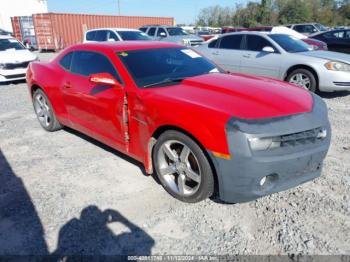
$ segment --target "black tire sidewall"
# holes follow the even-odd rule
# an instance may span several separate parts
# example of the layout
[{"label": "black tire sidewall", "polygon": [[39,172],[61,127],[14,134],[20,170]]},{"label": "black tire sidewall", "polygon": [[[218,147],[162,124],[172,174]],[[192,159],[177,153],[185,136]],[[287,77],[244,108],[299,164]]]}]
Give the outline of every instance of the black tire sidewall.
[{"label": "black tire sidewall", "polygon": [[[175,198],[184,202],[190,203],[194,203],[199,202],[209,197],[213,194],[214,190],[214,181],[213,172],[210,164],[206,156],[200,146],[192,139],[188,136],[180,132],[171,130],[163,133],[159,138],[152,152],[152,157],[153,161],[154,169],[164,189],[171,195]],[[201,182],[199,187],[196,193],[192,195],[188,196],[183,196],[178,194],[170,189],[167,185],[163,178],[160,174],[157,161],[157,154],[164,142],[169,140],[177,140],[189,147],[196,157],[201,170]]]},{"label": "black tire sidewall", "polygon": [[309,70],[300,68],[293,71],[287,76],[287,82],[291,81],[290,80],[294,75],[299,73],[307,75],[309,77],[311,84],[311,86],[309,90],[311,92],[316,92],[318,88],[317,87],[317,82],[314,74]]}]

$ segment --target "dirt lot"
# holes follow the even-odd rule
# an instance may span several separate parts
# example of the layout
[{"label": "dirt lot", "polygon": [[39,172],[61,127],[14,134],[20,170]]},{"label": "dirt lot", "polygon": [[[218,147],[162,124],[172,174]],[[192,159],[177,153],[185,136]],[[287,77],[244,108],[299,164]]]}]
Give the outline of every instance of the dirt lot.
[{"label": "dirt lot", "polygon": [[[332,145],[326,160],[322,177],[293,189],[248,203],[229,205],[207,200],[198,204],[184,204],[170,197],[152,177],[145,176],[142,167],[134,161],[80,134],[68,129],[53,133],[45,132],[40,126],[34,114],[25,83],[0,85],[0,255],[7,254],[154,254],[279,254],[293,253],[314,254],[350,254],[350,93],[322,95],[328,105],[333,131]],[[47,59],[54,54],[42,54],[42,58]]]}]

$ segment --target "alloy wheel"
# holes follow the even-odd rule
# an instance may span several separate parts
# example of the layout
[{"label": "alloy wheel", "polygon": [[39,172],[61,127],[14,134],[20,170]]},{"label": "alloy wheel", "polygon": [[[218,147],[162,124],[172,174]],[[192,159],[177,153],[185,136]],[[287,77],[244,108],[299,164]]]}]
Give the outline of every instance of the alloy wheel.
[{"label": "alloy wheel", "polygon": [[194,194],[198,191],[201,181],[201,172],[198,160],[194,154],[188,146],[176,140],[169,140],[163,143],[157,155],[157,161],[160,175],[163,179],[168,187],[174,192],[180,195],[185,196],[189,196]]},{"label": "alloy wheel", "polygon": [[34,98],[34,108],[39,121],[43,126],[47,127],[51,124],[52,120],[51,115],[50,108],[46,99],[43,95],[39,93]]},{"label": "alloy wheel", "polygon": [[290,78],[289,83],[291,83],[304,88],[305,89],[310,90],[312,84],[310,78],[305,74],[301,73],[297,73]]}]

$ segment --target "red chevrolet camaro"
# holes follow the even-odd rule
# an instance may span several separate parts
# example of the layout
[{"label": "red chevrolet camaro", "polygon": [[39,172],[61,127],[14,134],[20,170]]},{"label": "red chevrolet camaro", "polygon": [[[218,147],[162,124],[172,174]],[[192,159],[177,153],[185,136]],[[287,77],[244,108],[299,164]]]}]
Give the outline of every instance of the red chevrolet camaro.
[{"label": "red chevrolet camaro", "polygon": [[237,74],[228,74],[193,50],[176,44],[155,42],[121,42],[117,43],[94,43],[75,45],[65,50],[49,63],[35,62],[30,65],[27,74],[27,81],[37,117],[42,127],[48,131],[54,131],[67,126],[86,134],[143,163],[148,174],[156,173],[164,188],[173,196],[185,202],[197,202],[214,195],[227,202],[242,202],[287,189],[320,176],[323,161],[330,145],[330,127],[325,104],[319,97],[300,88],[280,81]]}]

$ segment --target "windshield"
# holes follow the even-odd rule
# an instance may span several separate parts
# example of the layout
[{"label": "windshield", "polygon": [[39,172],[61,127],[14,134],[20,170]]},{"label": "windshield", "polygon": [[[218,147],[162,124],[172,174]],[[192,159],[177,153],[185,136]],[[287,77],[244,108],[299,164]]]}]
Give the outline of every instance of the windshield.
[{"label": "windshield", "polygon": [[3,51],[11,49],[20,50],[22,50],[26,48],[15,39],[0,39],[0,51]]},{"label": "windshield", "polygon": [[167,30],[169,35],[171,36],[175,36],[188,35],[188,33],[181,28],[177,27],[168,27]]},{"label": "windshield", "polygon": [[136,31],[117,31],[117,32],[124,41],[142,40],[151,40],[145,33]]},{"label": "windshield", "polygon": [[217,72],[221,72],[221,70],[203,57],[192,50],[185,48],[160,48],[156,49],[136,50],[125,52],[118,52],[117,54],[132,76],[139,87],[155,86],[157,83],[166,82],[165,85],[169,85],[170,82],[178,83],[182,79],[194,76]]},{"label": "windshield", "polygon": [[310,51],[311,50],[310,46],[301,40],[289,35],[279,34],[270,34],[269,37],[282,47],[286,52],[293,53]]},{"label": "windshield", "polygon": [[315,26],[318,30],[323,31],[327,31],[327,28],[321,24],[315,24]]}]

